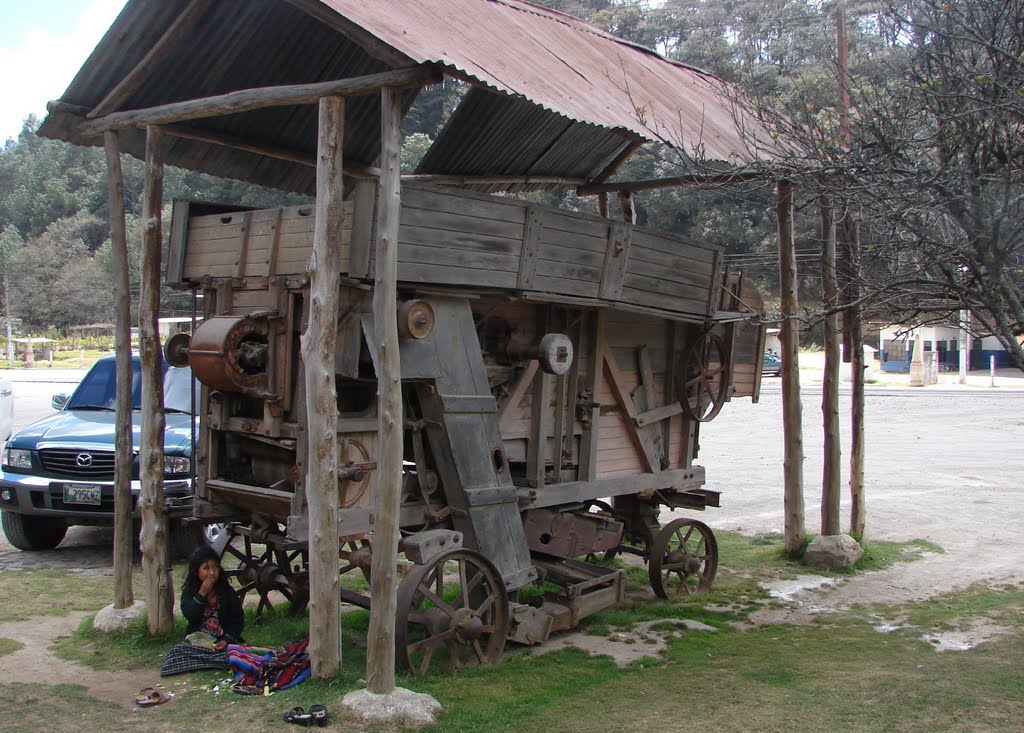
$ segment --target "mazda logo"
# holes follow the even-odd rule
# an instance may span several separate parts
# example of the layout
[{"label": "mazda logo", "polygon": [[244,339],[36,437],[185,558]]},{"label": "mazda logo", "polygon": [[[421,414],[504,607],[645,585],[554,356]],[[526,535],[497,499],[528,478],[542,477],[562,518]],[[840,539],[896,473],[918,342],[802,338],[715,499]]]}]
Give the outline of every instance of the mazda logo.
[{"label": "mazda logo", "polygon": [[88,453],[79,453],[76,457],[76,462],[77,466],[82,467],[88,467],[92,465],[93,457]]}]

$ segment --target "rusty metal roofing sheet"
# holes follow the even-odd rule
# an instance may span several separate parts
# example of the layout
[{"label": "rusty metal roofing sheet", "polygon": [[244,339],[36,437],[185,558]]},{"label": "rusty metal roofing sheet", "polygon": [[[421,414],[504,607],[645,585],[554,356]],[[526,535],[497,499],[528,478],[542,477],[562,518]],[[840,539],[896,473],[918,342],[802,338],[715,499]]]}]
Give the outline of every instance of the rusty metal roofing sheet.
[{"label": "rusty metal roofing sheet", "polygon": [[[507,94],[518,95],[570,119],[614,129],[627,130],[651,141],[661,141],[687,153],[701,152],[706,159],[745,163],[751,156],[748,142],[737,128],[735,115],[741,115],[747,134],[761,127],[749,116],[729,102],[728,88],[712,74],[668,61],[653,52],[614,37],[578,19],[515,0],[319,0],[327,6],[418,63],[435,62]],[[762,135],[761,144],[768,144],[770,137]]]},{"label": "rusty metal roofing sheet", "polygon": [[[745,142],[733,121],[733,108],[719,92],[721,84],[711,75],[672,63],[573,18],[513,0],[213,0],[201,18],[117,108],[136,109],[253,87],[317,82],[378,72],[394,64],[435,63],[473,84],[422,163],[419,172],[464,175],[543,176],[591,180],[634,139],[666,140],[686,153],[701,150],[706,159],[746,162]],[[191,0],[130,0],[60,100],[87,110],[99,104],[153,47]],[[168,136],[165,159],[169,164],[309,194],[316,186],[312,166],[195,139]],[[316,148],[315,104],[252,111],[184,122],[178,128],[231,137],[313,160]],[[372,164],[379,147],[379,99],[374,95],[350,99],[346,107],[345,160],[353,164]],[[82,144],[102,144],[99,137],[84,137],[77,128],[78,113],[65,110],[49,114],[39,134]],[[145,138],[139,130],[123,130],[122,150],[142,158]],[[482,190],[528,190],[544,184],[483,186]],[[403,100],[407,109],[414,101],[416,90],[407,91]]]}]

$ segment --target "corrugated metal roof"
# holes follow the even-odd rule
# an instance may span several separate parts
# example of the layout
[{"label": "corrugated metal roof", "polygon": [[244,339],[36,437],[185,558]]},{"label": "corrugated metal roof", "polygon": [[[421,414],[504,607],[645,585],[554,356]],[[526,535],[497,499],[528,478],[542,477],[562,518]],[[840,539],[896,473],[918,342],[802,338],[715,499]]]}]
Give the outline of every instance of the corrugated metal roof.
[{"label": "corrugated metal roof", "polygon": [[[748,162],[747,144],[739,132],[724,84],[711,74],[668,61],[657,54],[607,34],[581,20],[515,0],[373,0],[319,0],[381,40],[419,63],[436,62],[506,93],[521,96],[545,108],[576,121],[630,131],[649,140],[664,142],[688,154],[700,148],[707,159],[732,162]],[[749,117],[746,124],[755,130],[760,128]]]},{"label": "corrugated metal roof", "polygon": [[[420,172],[461,175],[526,175],[592,179],[622,150],[638,137],[666,141],[686,153],[701,148],[706,159],[746,163],[745,143],[734,122],[732,106],[719,93],[720,81],[705,73],[672,63],[573,18],[512,0],[215,0],[199,20],[117,109],[137,109],[254,87],[318,82],[385,71],[387,53],[419,63],[434,63],[477,85],[470,89],[420,166]],[[60,100],[89,110],[99,104],[140,61],[185,8],[190,0],[130,0]],[[314,170],[307,165],[192,139],[168,137],[165,158],[168,164],[310,194],[315,188]],[[313,104],[260,110],[181,123],[181,127],[269,146],[312,160],[316,149],[316,111]],[[379,147],[379,98],[372,96],[352,98],[346,105],[345,162],[372,165]],[[39,134],[94,146],[102,140],[79,134],[75,113],[51,112]],[[134,129],[122,132],[122,150],[142,158],[145,137]],[[491,186],[482,190],[526,190],[543,186]],[[417,92],[410,89],[404,100],[408,108]],[[358,43],[337,28],[360,38]]]}]

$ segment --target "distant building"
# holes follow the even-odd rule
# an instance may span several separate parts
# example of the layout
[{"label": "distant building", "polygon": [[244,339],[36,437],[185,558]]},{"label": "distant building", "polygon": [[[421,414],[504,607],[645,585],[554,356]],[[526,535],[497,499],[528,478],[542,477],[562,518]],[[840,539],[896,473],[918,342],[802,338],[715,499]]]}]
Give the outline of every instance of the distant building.
[{"label": "distant building", "polygon": [[[920,334],[924,354],[933,353],[938,371],[959,371],[961,328],[953,325],[931,325],[915,327],[899,324],[891,324],[879,329],[880,369],[890,372],[908,372],[915,338]],[[995,367],[1000,368],[1014,366],[1009,354],[993,335],[970,334],[967,369],[989,369],[991,357],[995,359]]]}]

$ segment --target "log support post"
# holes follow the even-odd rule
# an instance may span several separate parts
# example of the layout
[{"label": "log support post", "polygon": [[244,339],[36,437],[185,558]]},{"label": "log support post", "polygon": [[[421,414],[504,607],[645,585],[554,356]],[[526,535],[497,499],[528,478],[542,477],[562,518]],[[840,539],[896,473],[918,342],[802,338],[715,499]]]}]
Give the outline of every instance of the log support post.
[{"label": "log support post", "polygon": [[784,442],[784,480],[785,550],[791,556],[798,555],[802,550],[805,539],[804,504],[802,480],[803,452],[799,374],[799,337],[796,252],[793,222],[794,200],[792,182],[780,181],[777,186],[777,215],[780,265],[781,321],[780,338],[783,364],[782,383],[782,395]]},{"label": "log support post", "polygon": [[122,173],[118,133],[108,131],[104,136],[108,175],[108,195],[113,267],[114,271],[116,388],[115,413],[114,544],[113,564],[114,572],[114,608],[121,609],[132,607],[134,600],[132,584],[133,511],[130,488],[132,472],[133,453],[131,397],[132,369],[128,250],[127,246]]},{"label": "log support post", "polygon": [[851,501],[850,534],[859,541],[863,541],[866,519],[866,509],[864,493],[864,462],[865,440],[864,426],[865,410],[865,374],[863,329],[859,287],[860,269],[860,238],[859,223],[848,209],[844,218],[845,242],[849,274],[848,291],[849,307],[849,339],[851,354],[851,427],[850,485]]},{"label": "log support post", "polygon": [[338,567],[339,547],[339,501],[337,471],[337,407],[334,364],[338,311],[341,232],[344,218],[343,181],[344,98],[330,97],[319,100],[318,149],[313,250],[309,263],[310,285],[309,319],[306,330],[301,337],[301,353],[305,371],[308,455],[305,488],[308,507],[310,595],[309,649],[313,674],[323,679],[338,672],[341,663],[340,604]]},{"label": "log support post", "polygon": [[168,529],[163,507],[164,433],[162,349],[159,340],[158,319],[160,300],[160,282],[162,247],[163,144],[161,131],[154,127],[147,127],[145,154],[146,166],[142,217],[143,231],[140,296],[141,418],[139,457],[141,486],[139,508],[142,522],[141,543],[149,632],[154,635],[170,633],[173,629],[173,612],[174,600],[168,549]]},{"label": "log support post", "polygon": [[840,433],[838,412],[840,355],[839,350],[839,313],[834,311],[838,303],[838,292],[836,262],[836,232],[833,206],[828,198],[822,197],[820,201],[821,231],[821,265],[823,308],[826,313],[823,324],[825,361],[822,394],[822,404],[824,448],[820,531],[822,535],[836,535],[840,533],[839,507],[840,503]]},{"label": "log support post", "polygon": [[367,678],[369,693],[390,695],[395,689],[395,625],[398,586],[396,569],[398,552],[403,448],[403,414],[397,319],[397,257],[401,187],[400,160],[401,144],[400,125],[402,114],[400,92],[396,89],[383,89],[381,93],[381,144],[376,253],[376,264],[373,306],[378,373],[378,476],[371,571],[371,615],[368,633]]}]

